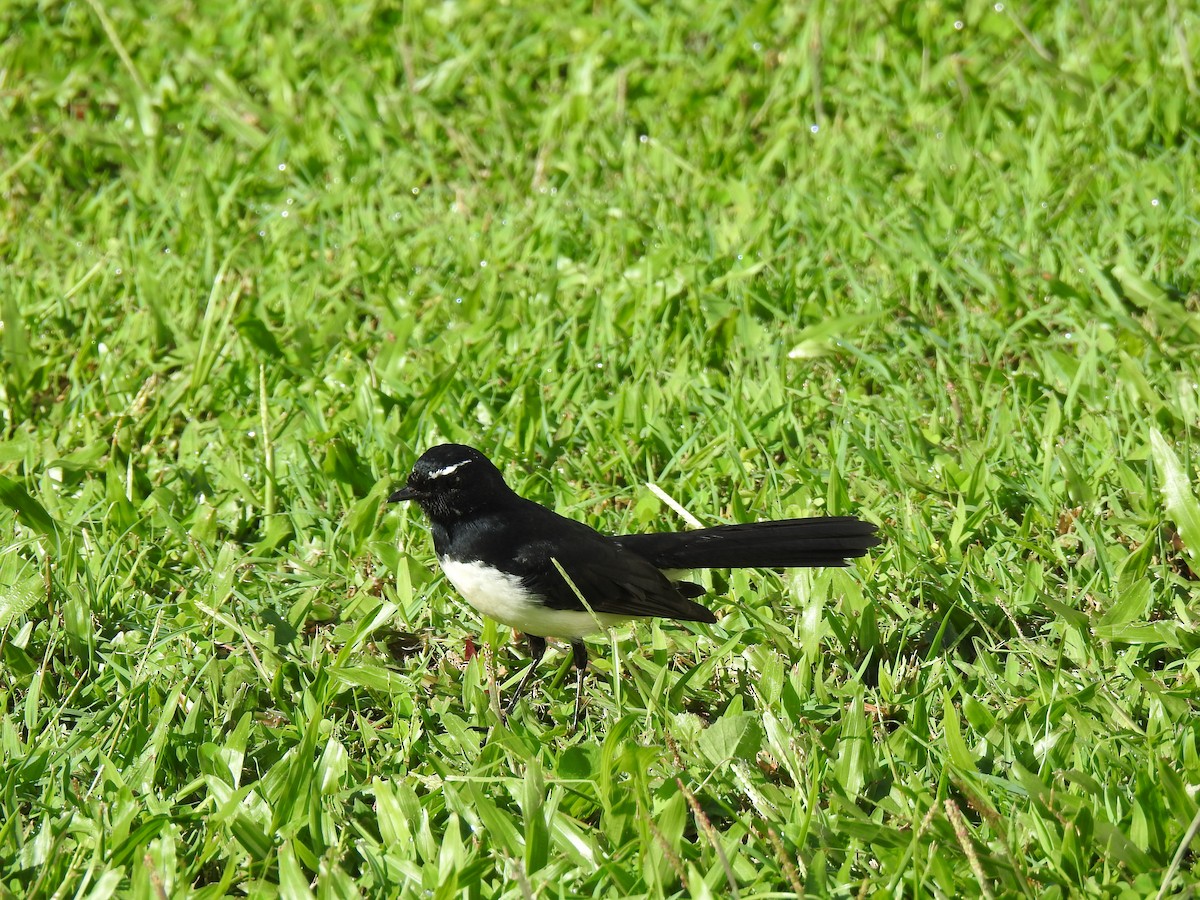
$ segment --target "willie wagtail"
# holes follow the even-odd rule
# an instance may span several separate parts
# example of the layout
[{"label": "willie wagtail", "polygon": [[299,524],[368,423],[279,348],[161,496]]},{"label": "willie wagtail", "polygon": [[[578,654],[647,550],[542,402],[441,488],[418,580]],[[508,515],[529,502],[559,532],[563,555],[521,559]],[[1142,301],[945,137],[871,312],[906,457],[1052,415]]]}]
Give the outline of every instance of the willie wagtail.
[{"label": "willie wagtail", "polygon": [[415,501],[430,520],[435,552],[446,577],[475,610],[527,635],[532,661],[506,706],[505,714],[512,710],[546,651],[547,636],[570,641],[578,677],[574,722],[580,719],[583,681],[588,659],[583,637],[632,618],[653,617],[712,623],[717,619],[711,611],[690,599],[705,593],[699,584],[672,580],[664,571],[697,568],[843,566],[879,543],[875,525],[849,516],[805,518],[719,526],[684,532],[607,536],[516,494],[506,484],[496,466],[479,451],[466,445],[442,444],[427,450],[416,462],[405,486],[391,495],[389,501]]}]

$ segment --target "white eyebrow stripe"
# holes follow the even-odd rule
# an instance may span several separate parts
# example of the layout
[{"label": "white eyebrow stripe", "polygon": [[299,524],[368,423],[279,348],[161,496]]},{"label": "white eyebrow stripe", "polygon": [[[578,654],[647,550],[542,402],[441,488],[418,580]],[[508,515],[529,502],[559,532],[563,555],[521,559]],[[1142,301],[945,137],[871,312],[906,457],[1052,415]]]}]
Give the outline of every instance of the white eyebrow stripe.
[{"label": "white eyebrow stripe", "polygon": [[463,466],[473,461],[469,459],[458,462],[429,473],[428,478],[433,479],[439,478],[451,474]]}]

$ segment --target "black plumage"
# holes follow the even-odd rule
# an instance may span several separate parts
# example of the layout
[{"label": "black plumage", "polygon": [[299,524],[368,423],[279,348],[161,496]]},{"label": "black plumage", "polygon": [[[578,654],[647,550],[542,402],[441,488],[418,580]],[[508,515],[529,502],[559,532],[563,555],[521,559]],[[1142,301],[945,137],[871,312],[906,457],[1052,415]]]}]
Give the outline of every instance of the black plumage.
[{"label": "black plumage", "polygon": [[437,558],[450,581],[476,610],[527,634],[534,661],[507,705],[512,707],[545,649],[546,636],[570,640],[578,670],[576,716],[578,720],[586,655],[582,637],[629,618],[654,617],[713,623],[716,615],[692,599],[704,592],[697,584],[672,580],[663,570],[700,568],[842,566],[880,542],[874,525],[853,517],[821,517],[726,525],[683,532],[607,536],[517,495],[506,485],[500,472],[479,450],[455,443],[431,447],[415,464],[406,486],[388,499],[416,501],[429,518]]}]

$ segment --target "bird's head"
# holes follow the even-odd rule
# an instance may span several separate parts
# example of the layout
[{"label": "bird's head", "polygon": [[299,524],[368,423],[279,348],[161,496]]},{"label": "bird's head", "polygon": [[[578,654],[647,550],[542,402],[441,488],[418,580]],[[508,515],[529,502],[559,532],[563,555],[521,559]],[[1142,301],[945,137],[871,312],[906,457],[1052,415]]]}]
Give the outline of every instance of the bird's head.
[{"label": "bird's head", "polygon": [[459,444],[442,444],[430,448],[416,461],[405,486],[388,497],[389,502],[415,501],[431,520],[444,522],[490,506],[498,500],[511,494],[500,472],[486,456],[474,448]]}]

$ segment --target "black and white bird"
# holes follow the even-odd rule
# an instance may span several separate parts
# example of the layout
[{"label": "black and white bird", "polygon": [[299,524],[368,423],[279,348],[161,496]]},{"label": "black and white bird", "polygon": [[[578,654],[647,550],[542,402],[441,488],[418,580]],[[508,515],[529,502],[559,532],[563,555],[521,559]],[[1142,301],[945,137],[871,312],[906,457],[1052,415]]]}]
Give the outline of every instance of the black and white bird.
[{"label": "black and white bird", "polygon": [[719,526],[684,532],[607,536],[512,492],[494,464],[478,450],[461,444],[441,444],[426,451],[416,462],[405,486],[391,495],[389,501],[415,501],[429,518],[436,557],[449,581],[476,611],[526,634],[532,662],[507,703],[505,714],[511,712],[545,653],[547,636],[570,641],[577,673],[575,723],[579,722],[587,654],[582,638],[633,618],[650,617],[710,623],[717,621],[712,611],[690,599],[705,593],[698,584],[670,579],[664,572],[697,568],[843,566],[879,543],[875,525],[849,516],[805,518]]}]

